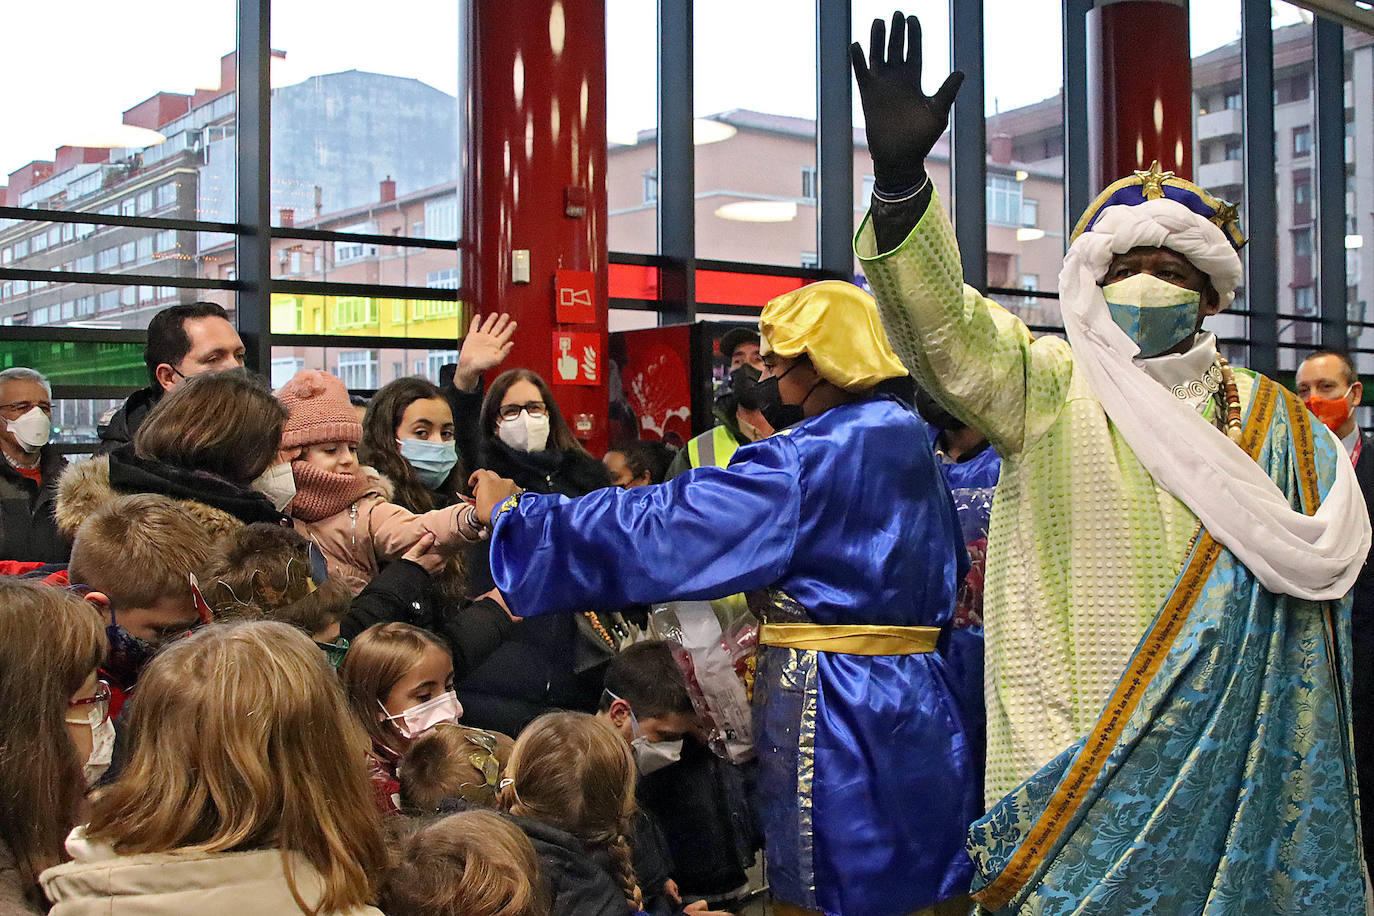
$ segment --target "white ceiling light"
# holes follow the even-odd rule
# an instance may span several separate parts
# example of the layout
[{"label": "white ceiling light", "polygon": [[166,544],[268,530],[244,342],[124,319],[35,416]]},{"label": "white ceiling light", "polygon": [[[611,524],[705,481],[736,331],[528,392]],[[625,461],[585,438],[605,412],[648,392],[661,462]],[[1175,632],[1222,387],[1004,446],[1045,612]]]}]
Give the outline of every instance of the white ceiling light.
[{"label": "white ceiling light", "polygon": [[1346,249],[1360,249],[1363,245],[1363,236],[1359,234],[1350,234],[1345,236],[1344,245]]},{"label": "white ceiling light", "polygon": [[1038,240],[1045,236],[1045,231],[1039,228],[1024,227],[1016,229],[1016,238],[1018,242],[1026,242]]},{"label": "white ceiling light", "polygon": [[696,118],[693,123],[693,143],[698,146],[722,141],[731,138],[737,133],[737,129],[732,125],[719,121],[703,118]]},{"label": "white ceiling light", "polygon": [[65,145],[88,148],[140,148],[152,146],[165,142],[167,138],[157,131],[120,123],[94,125],[81,131]]},{"label": "white ceiling light", "polygon": [[721,206],[715,212],[716,216],[725,220],[752,222],[786,222],[795,219],[798,205],[793,201],[740,201]]}]

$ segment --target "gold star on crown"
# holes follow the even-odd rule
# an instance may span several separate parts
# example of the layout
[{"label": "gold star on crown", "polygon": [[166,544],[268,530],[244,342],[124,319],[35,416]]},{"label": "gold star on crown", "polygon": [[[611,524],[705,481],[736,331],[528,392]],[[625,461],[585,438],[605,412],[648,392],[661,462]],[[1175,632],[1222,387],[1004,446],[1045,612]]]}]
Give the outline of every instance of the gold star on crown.
[{"label": "gold star on crown", "polygon": [[1228,223],[1238,223],[1238,209],[1237,205],[1223,200],[1218,199],[1218,205],[1214,214],[1210,219],[1213,223],[1224,229]]},{"label": "gold star on crown", "polygon": [[1153,160],[1148,170],[1136,170],[1132,173],[1142,181],[1142,194],[1146,200],[1153,200],[1163,198],[1164,194],[1162,186],[1164,181],[1176,177],[1174,172],[1161,170],[1158,160]]}]

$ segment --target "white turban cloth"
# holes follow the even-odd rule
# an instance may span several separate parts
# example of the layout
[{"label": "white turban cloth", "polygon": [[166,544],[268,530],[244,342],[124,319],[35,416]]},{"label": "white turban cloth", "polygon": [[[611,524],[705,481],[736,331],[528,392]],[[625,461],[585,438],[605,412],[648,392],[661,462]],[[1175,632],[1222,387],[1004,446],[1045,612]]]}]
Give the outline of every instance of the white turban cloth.
[{"label": "white turban cloth", "polygon": [[1069,248],[1059,278],[1062,314],[1077,373],[1081,372],[1110,419],[1156,483],[1181,501],[1198,517],[1211,536],[1236,556],[1269,592],[1324,602],[1344,597],[1359,574],[1370,546],[1370,520],[1352,466],[1341,443],[1319,422],[1313,423],[1316,434],[1332,437],[1339,457],[1335,482],[1313,517],[1291,509],[1288,498],[1246,453],[1194,409],[1148,375],[1138,363],[1139,347],[1112,319],[1098,284],[1105,276],[1113,256],[1137,247],[1161,247],[1175,251],[1208,275],[1224,306],[1232,301],[1241,276],[1241,260],[1220,228],[1181,204],[1166,198],[1110,207]]}]

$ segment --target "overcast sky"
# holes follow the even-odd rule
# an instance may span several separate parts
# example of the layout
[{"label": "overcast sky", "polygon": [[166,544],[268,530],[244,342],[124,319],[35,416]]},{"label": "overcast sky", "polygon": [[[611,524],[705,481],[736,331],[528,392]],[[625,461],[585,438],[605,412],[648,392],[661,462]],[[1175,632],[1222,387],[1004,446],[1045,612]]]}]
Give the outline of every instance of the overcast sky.
[{"label": "overcast sky", "polygon": [[[130,7],[101,0],[67,0],[60,4],[6,4],[5,19],[10,40],[0,58],[0,85],[4,85],[4,129],[0,131],[0,176],[34,159],[46,159],[86,128],[119,123],[121,112],[158,91],[188,92],[218,85],[219,58],[235,46],[234,0],[198,0],[193,4]],[[288,55],[274,70],[274,84],[286,85],[316,74],[358,69],[417,78],[449,93],[456,93],[458,0],[273,0],[272,45]],[[696,52],[695,109],[698,116],[740,107],[804,117],[815,117],[815,39],[812,0],[696,0]],[[985,0],[987,110],[1012,108],[1054,95],[1060,87],[1060,0]],[[655,0],[608,0],[608,128],[613,139],[655,124]],[[1239,37],[1239,0],[1195,0],[1192,5],[1192,54],[1199,54]],[[949,70],[949,32],[946,0],[906,0],[903,10],[923,17],[929,92]],[[865,45],[871,19],[890,16],[894,0],[853,0],[854,33]],[[1299,21],[1295,7],[1275,2],[1275,25]]]}]

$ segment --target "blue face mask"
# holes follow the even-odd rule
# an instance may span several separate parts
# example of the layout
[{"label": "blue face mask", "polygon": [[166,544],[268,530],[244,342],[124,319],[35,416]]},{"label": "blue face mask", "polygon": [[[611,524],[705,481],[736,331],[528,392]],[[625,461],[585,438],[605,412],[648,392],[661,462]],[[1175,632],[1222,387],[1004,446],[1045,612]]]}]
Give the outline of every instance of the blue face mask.
[{"label": "blue face mask", "polygon": [[446,442],[415,439],[398,439],[397,444],[401,455],[412,468],[421,481],[432,490],[438,489],[447,479],[457,463],[456,447],[452,441]]},{"label": "blue face mask", "polygon": [[1146,273],[1138,273],[1125,279],[1102,287],[1102,291],[1113,321],[1138,344],[1140,357],[1151,357],[1164,353],[1196,332],[1201,293],[1180,287]]}]

